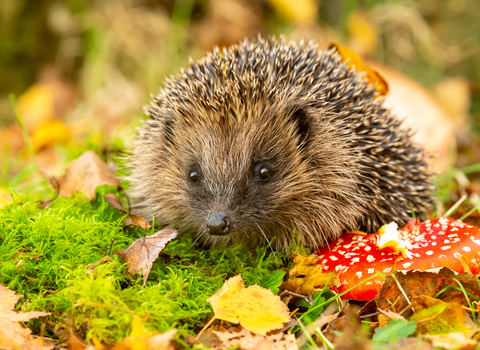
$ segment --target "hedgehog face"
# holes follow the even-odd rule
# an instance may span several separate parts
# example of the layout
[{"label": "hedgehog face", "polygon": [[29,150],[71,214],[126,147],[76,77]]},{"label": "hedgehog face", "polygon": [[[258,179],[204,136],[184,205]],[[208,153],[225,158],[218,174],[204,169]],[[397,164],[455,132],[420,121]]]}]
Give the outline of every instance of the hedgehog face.
[{"label": "hedgehog face", "polygon": [[[291,218],[285,215],[285,208],[305,194],[308,173],[306,163],[300,158],[307,128],[304,122],[305,113],[303,109],[292,111],[265,111],[260,115],[249,114],[246,110],[234,112],[231,108],[229,114],[217,115],[203,115],[192,118],[178,117],[170,126],[165,136],[165,161],[168,169],[176,168],[182,170],[175,173],[175,183],[179,184],[176,198],[182,198],[183,207],[180,211],[177,204],[170,212],[164,208],[155,214],[160,219],[201,235],[202,240],[214,245],[240,241],[257,244],[267,244],[279,229],[293,232],[293,222],[289,228],[284,226]],[[275,113],[291,113],[290,118],[274,116]],[[171,187],[171,184],[162,181],[161,187]],[[276,223],[282,223],[280,227]]]}]

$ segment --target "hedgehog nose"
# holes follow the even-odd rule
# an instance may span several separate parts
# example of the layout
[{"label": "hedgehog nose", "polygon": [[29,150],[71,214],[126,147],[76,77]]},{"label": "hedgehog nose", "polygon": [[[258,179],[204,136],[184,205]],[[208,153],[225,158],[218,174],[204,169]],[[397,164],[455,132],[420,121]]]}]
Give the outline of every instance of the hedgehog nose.
[{"label": "hedgehog nose", "polygon": [[231,226],[231,222],[229,218],[226,213],[220,212],[214,212],[216,213],[212,213],[206,223],[206,224],[209,234],[214,235],[227,235],[230,230]]}]

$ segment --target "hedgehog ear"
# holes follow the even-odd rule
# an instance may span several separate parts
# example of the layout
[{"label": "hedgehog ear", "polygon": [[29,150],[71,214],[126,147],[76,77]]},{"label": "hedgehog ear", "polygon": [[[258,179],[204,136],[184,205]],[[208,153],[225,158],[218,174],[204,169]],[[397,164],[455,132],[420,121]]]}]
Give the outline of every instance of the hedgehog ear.
[{"label": "hedgehog ear", "polygon": [[174,128],[175,124],[173,119],[171,118],[170,118],[166,120],[165,125],[165,132],[164,130],[165,139],[166,143],[172,146],[174,146]]},{"label": "hedgehog ear", "polygon": [[290,117],[290,121],[296,125],[296,132],[299,137],[299,145],[304,145],[308,139],[310,131],[310,119],[307,113],[304,108],[296,108]]}]

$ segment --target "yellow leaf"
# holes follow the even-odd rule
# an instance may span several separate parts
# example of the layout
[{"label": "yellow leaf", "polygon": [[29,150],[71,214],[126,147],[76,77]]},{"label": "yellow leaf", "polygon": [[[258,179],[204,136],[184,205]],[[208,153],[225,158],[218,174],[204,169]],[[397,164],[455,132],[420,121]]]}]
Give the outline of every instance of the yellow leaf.
[{"label": "yellow leaf", "polygon": [[2,209],[11,204],[13,204],[13,201],[12,196],[10,192],[0,188],[0,209]]},{"label": "yellow leaf", "polygon": [[330,43],[329,48],[335,47],[337,51],[341,56],[343,61],[347,62],[348,67],[353,68],[358,72],[365,72],[365,79],[371,84],[376,86],[377,93],[377,97],[386,95],[388,92],[388,84],[384,79],[379,73],[363,63],[363,62],[359,55],[353,50],[344,47],[336,43]]},{"label": "yellow leaf", "polygon": [[207,300],[211,304],[215,314],[215,318],[224,320],[234,323],[239,323],[245,328],[254,333],[264,335],[268,332],[282,327],[283,323],[290,320],[288,308],[280,299],[269,290],[256,285],[246,288],[242,280],[240,274],[226,281],[220,290]]},{"label": "yellow leaf", "polygon": [[36,83],[29,88],[18,98],[18,109],[22,120],[30,131],[36,129],[45,122],[53,118],[55,114],[55,106],[54,93],[52,87],[45,83]]},{"label": "yellow leaf", "polygon": [[34,151],[37,152],[46,147],[53,147],[55,144],[60,143],[66,144],[71,138],[71,133],[69,128],[62,121],[58,120],[50,120],[45,122],[39,127],[33,130],[31,137],[32,146]]},{"label": "yellow leaf", "polygon": [[293,259],[294,267],[289,272],[289,278],[283,285],[284,288],[290,291],[300,294],[306,294],[315,290],[315,287],[322,287],[327,285],[327,287],[340,286],[337,271],[326,272],[328,273],[323,272],[323,265],[317,264],[317,263],[321,258],[316,255],[310,255],[308,256],[298,256]]},{"label": "yellow leaf", "polygon": [[315,21],[318,11],[318,2],[314,0],[298,0],[294,1],[288,0],[269,0],[272,6],[283,16],[287,19],[293,21],[297,23],[307,23]]},{"label": "yellow leaf", "polygon": [[150,337],[156,334],[155,332],[151,332],[146,329],[143,325],[140,318],[139,317],[135,315],[132,321],[132,329],[130,334],[129,337]]},{"label": "yellow leaf", "polygon": [[174,347],[170,344],[174,337],[177,329],[172,329],[164,333],[159,334],[156,332],[149,332],[144,326],[140,318],[135,315],[132,321],[132,329],[130,335],[122,340],[122,342],[114,346],[111,350],[147,350],[151,349],[162,350],[174,350]]}]

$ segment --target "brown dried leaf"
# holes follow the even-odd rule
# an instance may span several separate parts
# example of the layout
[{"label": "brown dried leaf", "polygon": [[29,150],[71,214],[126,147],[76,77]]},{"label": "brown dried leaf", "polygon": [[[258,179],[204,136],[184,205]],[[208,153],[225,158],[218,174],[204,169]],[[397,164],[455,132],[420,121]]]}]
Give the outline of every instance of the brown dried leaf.
[{"label": "brown dried leaf", "polygon": [[451,349],[460,350],[474,349],[477,343],[477,342],[471,338],[469,334],[461,333],[453,333],[439,335],[425,335],[424,338],[431,340],[433,347],[438,348],[450,350]]},{"label": "brown dried leaf", "polygon": [[245,328],[254,333],[264,335],[270,331],[282,328],[283,323],[290,320],[288,308],[281,300],[279,296],[275,295],[268,289],[255,285],[246,288],[239,274],[226,281],[220,290],[207,300],[211,304],[215,314],[215,318],[221,319],[234,323],[239,323]]},{"label": "brown dried leaf", "polygon": [[[457,274],[447,268],[441,268],[439,272],[413,271],[409,271],[405,273],[397,273],[396,277],[406,294],[411,301],[414,296],[428,296],[433,297],[447,286],[453,286],[458,287],[458,284],[452,278],[457,279],[467,291],[476,297],[480,299],[480,291],[477,278],[470,273]],[[407,318],[412,312],[411,310],[401,313],[409,305],[393,278],[389,275],[385,281],[376,298],[377,307],[385,310],[391,308],[391,310]],[[444,302],[458,302],[463,305],[467,306],[468,304],[462,291],[451,288],[449,288],[436,297]]]},{"label": "brown dried leaf", "polygon": [[323,265],[317,264],[317,261],[321,260],[320,256],[313,254],[315,255],[303,256],[298,256],[293,259],[294,267],[289,272],[289,277],[287,281],[282,284],[282,288],[300,294],[305,294],[313,292],[316,288],[314,287],[323,287],[328,283],[327,287],[340,286],[340,282],[338,278],[338,273],[335,271],[325,273],[323,270]]},{"label": "brown dried leaf", "polygon": [[134,215],[127,212],[123,207],[118,196],[115,194],[107,194],[103,196],[107,202],[113,207],[117,209],[128,216],[125,219],[125,224],[128,226],[138,226],[144,229],[148,229],[151,228],[151,224],[144,218],[140,216]]},{"label": "brown dried leaf", "polygon": [[16,295],[15,292],[4,286],[0,285],[0,349],[31,350],[35,350],[40,349],[44,350],[54,348],[50,345],[44,345],[42,339],[34,339],[31,335],[30,329],[22,327],[18,322],[26,322],[34,318],[50,315],[50,313],[35,311],[23,313],[16,313],[14,310],[15,305],[22,295]]},{"label": "brown dried leaf", "polygon": [[[120,187],[120,182],[117,177],[115,171],[98,157],[96,153],[88,151],[81,156],[70,163],[67,167],[63,176],[57,179],[60,187],[59,192],[60,196],[67,197],[78,191],[85,191],[89,199],[92,200],[95,196],[95,190],[97,186],[106,185]],[[58,190],[57,182],[52,177],[47,175],[43,172],[41,172],[42,176],[51,183],[54,189]]]},{"label": "brown dried leaf", "polygon": [[145,285],[154,261],[157,259],[160,253],[166,246],[166,245],[178,235],[178,231],[172,228],[167,227],[157,232],[150,236],[145,236],[138,239],[133,242],[130,247],[124,250],[114,251],[113,253],[121,258],[125,262],[130,262],[127,272],[132,273],[143,274],[143,280]]},{"label": "brown dried leaf", "polygon": [[36,339],[31,336],[31,330],[27,328],[23,328],[18,322],[12,322],[5,318],[0,318],[0,349],[27,350],[48,350],[53,349],[54,346],[50,344],[44,344],[42,338],[38,338]]},{"label": "brown dried leaf", "polygon": [[8,288],[4,286],[0,285],[0,317],[8,319],[16,315],[16,312],[14,311],[15,305],[18,301],[24,295],[16,295],[15,291],[13,291]]},{"label": "brown dried leaf", "polygon": [[256,350],[260,349],[265,350],[298,350],[295,336],[289,332],[287,334],[281,333],[269,336],[256,335],[244,328],[239,332],[228,330],[224,332],[214,331],[213,332],[219,339],[223,345],[222,349],[235,347],[236,345],[239,349],[246,350]]},{"label": "brown dried leaf", "polygon": [[15,305],[18,301],[23,295],[16,295],[15,292],[4,286],[0,285],[0,319],[4,319],[9,321],[26,322],[30,321],[32,319],[44,316],[50,315],[51,313],[44,312],[38,311],[34,311],[22,313],[17,313],[14,311]]}]

